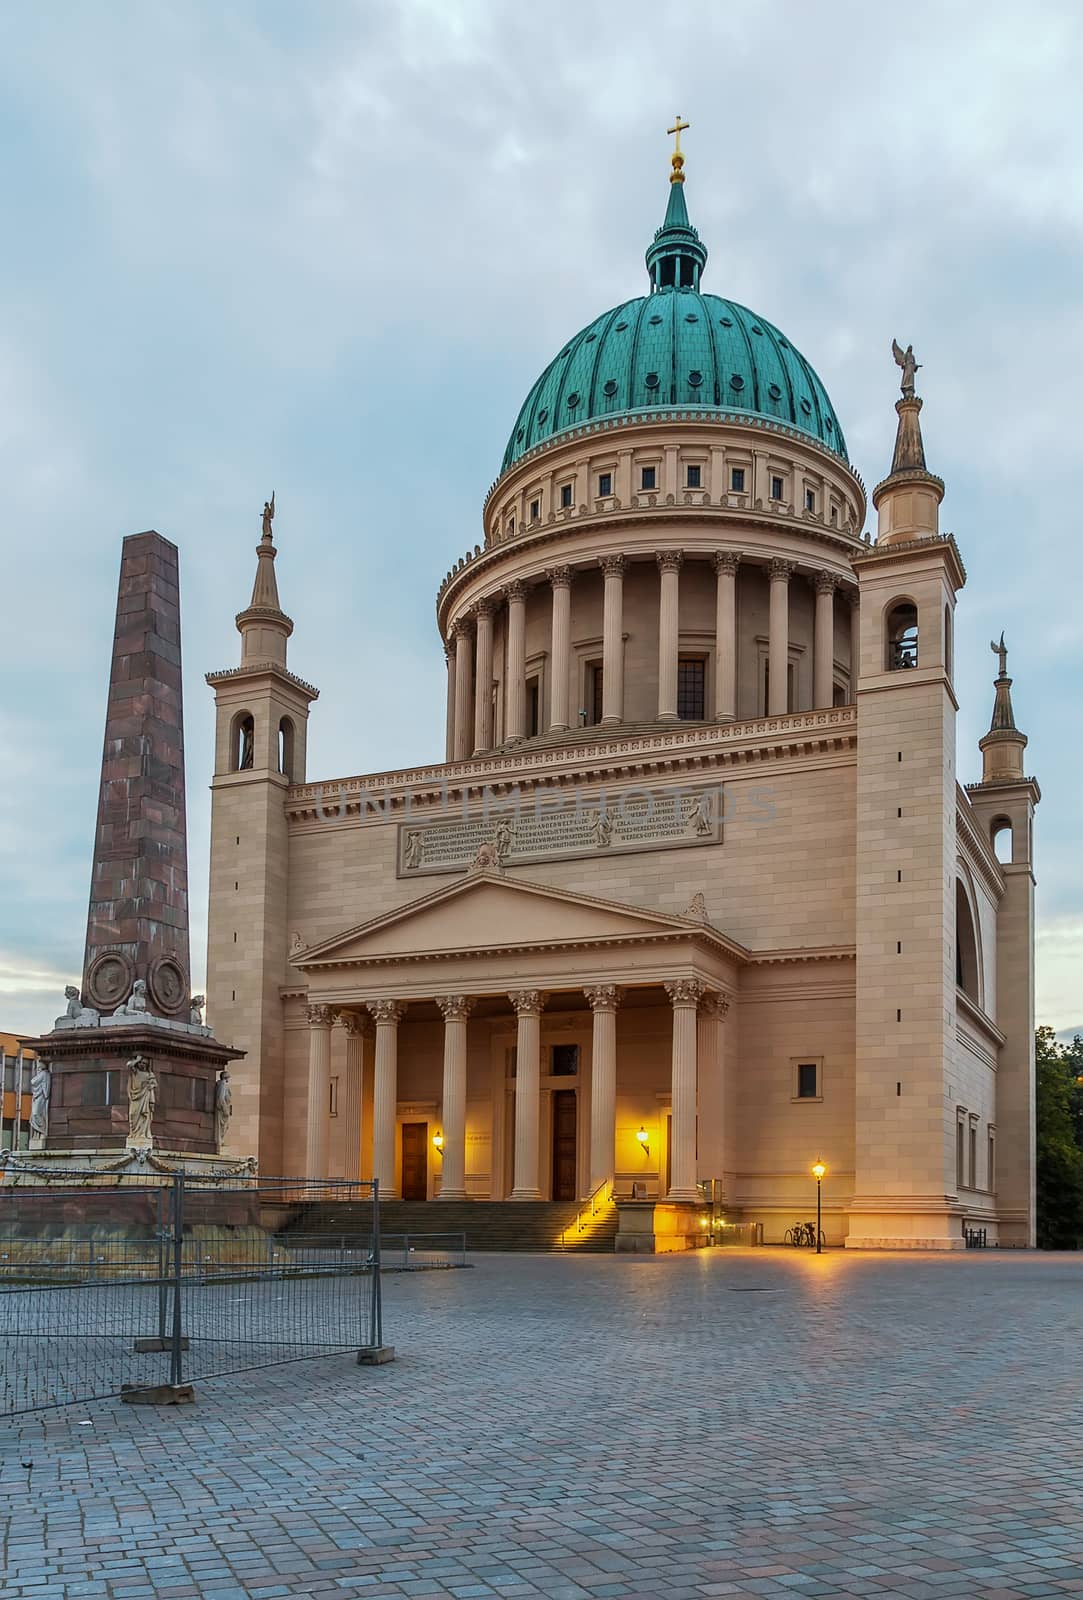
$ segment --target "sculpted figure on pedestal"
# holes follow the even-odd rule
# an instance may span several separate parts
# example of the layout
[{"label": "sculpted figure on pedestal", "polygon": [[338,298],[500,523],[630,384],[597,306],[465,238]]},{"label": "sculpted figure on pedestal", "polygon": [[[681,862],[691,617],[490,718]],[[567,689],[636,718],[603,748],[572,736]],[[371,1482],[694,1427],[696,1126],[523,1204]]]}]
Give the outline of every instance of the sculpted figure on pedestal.
[{"label": "sculpted figure on pedestal", "polygon": [[230,1082],[228,1070],[223,1066],[215,1086],[214,1106],[216,1146],[219,1153],[224,1150],[232,1114],[232,1104]]},{"label": "sculpted figure on pedestal", "polygon": [[65,1026],[85,1027],[98,1026],[100,1022],[100,1013],[92,1007],[85,1007],[81,1004],[79,988],[73,985],[69,985],[64,988],[67,1004],[64,1016],[57,1018],[54,1027]]},{"label": "sculpted figure on pedestal", "polygon": [[904,397],[910,399],[914,398],[915,390],[915,375],[921,364],[917,363],[914,356],[912,344],[908,345],[905,352],[894,338],[892,344],[893,355],[897,365],[902,369],[901,390]]},{"label": "sculpted figure on pedestal", "polygon": [[127,1141],[128,1148],[151,1148],[153,1144],[152,1123],[157,1094],[157,1081],[148,1059],[140,1054],[127,1061],[128,1077],[129,1126]]},{"label": "sculpted figure on pedestal", "polygon": [[31,1079],[30,1148],[39,1149],[44,1147],[48,1131],[49,1105],[51,1090],[51,1071],[47,1063],[37,1060]]},{"label": "sculpted figure on pedestal", "polygon": [[146,981],[139,978],[134,981],[131,993],[125,1003],[120,1006],[111,1014],[115,1017],[132,1016],[141,1016],[147,1013]]}]

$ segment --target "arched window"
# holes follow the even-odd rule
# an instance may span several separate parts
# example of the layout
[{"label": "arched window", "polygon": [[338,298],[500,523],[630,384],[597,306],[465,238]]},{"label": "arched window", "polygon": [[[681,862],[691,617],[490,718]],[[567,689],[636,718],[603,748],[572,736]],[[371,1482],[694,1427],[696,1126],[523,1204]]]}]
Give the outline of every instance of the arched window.
[{"label": "arched window", "polygon": [[997,860],[1003,864],[1010,864],[1014,858],[1014,847],[1013,824],[1009,818],[1000,815],[992,821],[990,828],[992,847]]},{"label": "arched window", "polygon": [[888,671],[913,668],[918,665],[918,620],[916,606],[910,600],[902,600],[895,603],[887,613],[885,637],[885,666]]},{"label": "arched window", "polygon": [[956,979],[957,986],[976,1004],[980,1004],[979,957],[975,927],[970,905],[963,883],[957,878],[955,919]]},{"label": "arched window", "polygon": [[280,719],[278,734],[278,769],[289,781],[293,781],[294,767],[295,729],[291,718],[285,716]]},{"label": "arched window", "polygon": [[236,771],[252,769],[254,763],[254,718],[250,713],[242,711],[236,714],[233,720],[231,732],[231,769]]},{"label": "arched window", "polygon": [[950,606],[945,603],[944,612],[944,664],[949,679],[953,678],[953,620]]}]

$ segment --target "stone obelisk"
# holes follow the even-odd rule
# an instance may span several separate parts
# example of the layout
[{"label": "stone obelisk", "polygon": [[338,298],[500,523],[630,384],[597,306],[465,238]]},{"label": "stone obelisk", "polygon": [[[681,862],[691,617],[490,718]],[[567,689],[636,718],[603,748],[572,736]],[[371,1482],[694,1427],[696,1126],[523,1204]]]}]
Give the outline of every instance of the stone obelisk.
[{"label": "stone obelisk", "polygon": [[40,1057],[33,1104],[31,1150],[0,1155],[9,1180],[48,1181],[79,1170],[146,1168],[201,1170],[218,1162],[229,1117],[228,1063],[244,1054],[218,1042],[201,1019],[202,996],[191,996],[190,984],[178,550],[158,533],[150,531],[124,538],[111,663],[82,983],[66,990],[67,1009],[49,1034],[26,1042]]}]

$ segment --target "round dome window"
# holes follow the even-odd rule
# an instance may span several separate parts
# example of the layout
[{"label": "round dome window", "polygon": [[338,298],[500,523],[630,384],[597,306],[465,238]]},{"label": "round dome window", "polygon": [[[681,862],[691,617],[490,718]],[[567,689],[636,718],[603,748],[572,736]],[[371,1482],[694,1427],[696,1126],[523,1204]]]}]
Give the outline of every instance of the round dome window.
[{"label": "round dome window", "polygon": [[618,385],[614,379],[608,379],[603,386],[603,391],[606,396],[611,398],[617,393]]},{"label": "round dome window", "polygon": [[803,398],[800,402],[800,408],[805,415],[811,415],[812,408],[810,403],[807,398]]},{"label": "round dome window", "polygon": [[579,404],[580,398],[578,391],[574,391],[567,396],[567,403],[569,409],[573,409]]},{"label": "round dome window", "polygon": [[650,390],[656,390],[659,386],[659,375],[655,372],[648,372],[645,377],[645,386]]},{"label": "round dome window", "polygon": [[548,408],[543,407],[538,413],[537,417],[537,421],[539,425],[543,424],[547,421],[549,414]]},{"label": "round dome window", "polygon": [[524,429],[521,427],[517,430],[516,437],[517,442],[521,443],[524,437]]},{"label": "round dome window", "polygon": [[688,382],[692,387],[697,388],[703,384],[703,375],[701,371],[694,369],[689,374]]},{"label": "round dome window", "polygon": [[756,325],[752,325],[751,332],[761,337],[763,334],[763,330],[760,326]]},{"label": "round dome window", "polygon": [[587,334],[585,338],[584,343],[589,343],[595,341],[597,337],[596,333],[592,332]]},{"label": "round dome window", "polygon": [[744,389],[745,383],[744,378],[738,374],[732,374],[730,380],[730,386],[733,390],[738,392]]},{"label": "round dome window", "polygon": [[768,394],[772,400],[777,401],[781,399],[782,395],[782,391],[780,387],[777,383],[771,383],[768,387]]},{"label": "round dome window", "polygon": [[697,323],[699,319],[697,314],[693,313],[688,313],[685,317],[686,323],[692,324]]},{"label": "round dome window", "polygon": [[615,331],[625,331],[629,324],[625,321],[621,321],[615,324]]},{"label": "round dome window", "polygon": [[732,329],[733,325],[733,321],[728,318],[724,317],[720,319],[720,325],[728,329]]}]

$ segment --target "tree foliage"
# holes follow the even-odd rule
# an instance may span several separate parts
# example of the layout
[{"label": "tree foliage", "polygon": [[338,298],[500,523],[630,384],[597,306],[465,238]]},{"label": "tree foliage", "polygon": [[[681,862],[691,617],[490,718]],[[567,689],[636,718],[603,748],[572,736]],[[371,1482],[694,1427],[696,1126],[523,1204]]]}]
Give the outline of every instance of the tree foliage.
[{"label": "tree foliage", "polygon": [[1083,1040],[1077,1035],[1069,1046],[1058,1045],[1052,1028],[1043,1026],[1036,1033],[1036,1144],[1037,1240],[1039,1247],[1050,1249],[1078,1249],[1083,1243]]}]

